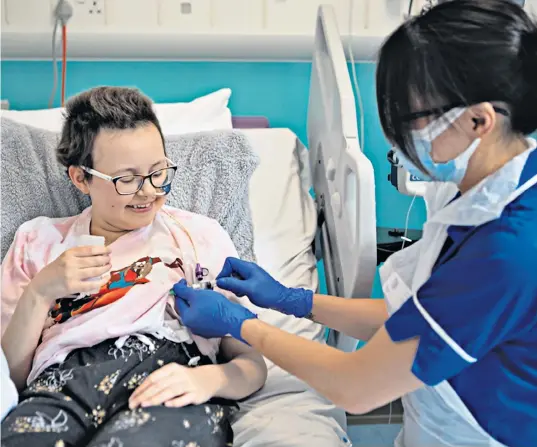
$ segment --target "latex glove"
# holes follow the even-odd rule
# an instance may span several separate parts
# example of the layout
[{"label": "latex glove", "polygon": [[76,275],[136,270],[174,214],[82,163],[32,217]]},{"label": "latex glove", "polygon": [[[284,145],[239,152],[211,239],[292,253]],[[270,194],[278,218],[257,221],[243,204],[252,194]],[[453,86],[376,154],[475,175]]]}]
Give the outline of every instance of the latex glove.
[{"label": "latex glove", "polygon": [[241,329],[243,322],[249,319],[256,318],[257,316],[241,305],[230,301],[222,294],[212,290],[196,290],[189,287],[184,279],[174,285],[173,291],[176,296],[176,305],[184,325],[188,327],[194,334],[207,338],[220,338],[229,334],[239,340],[244,341],[241,337]]},{"label": "latex glove", "polygon": [[198,405],[206,402],[212,398],[218,390],[217,386],[218,382],[215,370],[210,365],[193,368],[186,367],[175,363],[171,363],[164,366],[150,374],[134,392],[129,399],[129,408],[153,406],[164,404],[169,407],[183,407],[187,405]]},{"label": "latex glove", "polygon": [[264,270],[256,264],[230,257],[226,259],[223,269],[217,277],[217,284],[219,288],[229,291],[240,297],[247,296],[253,304],[260,307],[273,309],[283,313],[301,318],[306,316],[311,312],[313,303],[313,292],[302,288],[287,288],[273,278]]}]

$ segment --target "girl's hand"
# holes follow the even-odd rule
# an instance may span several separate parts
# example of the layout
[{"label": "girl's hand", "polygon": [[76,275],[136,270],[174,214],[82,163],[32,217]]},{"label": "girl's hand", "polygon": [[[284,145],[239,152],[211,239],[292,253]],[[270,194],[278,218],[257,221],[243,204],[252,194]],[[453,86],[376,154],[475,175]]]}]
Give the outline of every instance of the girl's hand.
[{"label": "girl's hand", "polygon": [[206,402],[216,395],[219,385],[218,370],[211,365],[201,366],[193,368],[183,366],[176,363],[171,363],[166,365],[149,375],[138,388],[134,391],[129,400],[129,408],[155,406],[163,404],[169,407],[183,407],[189,405],[198,405]]},{"label": "girl's hand", "polygon": [[[102,246],[82,246],[68,249],[54,261],[41,270],[28,285],[38,296],[42,297],[50,304],[56,299],[79,293],[91,293],[105,283],[107,278],[102,277],[111,270],[110,248]],[[90,281],[87,279],[95,279]]]}]

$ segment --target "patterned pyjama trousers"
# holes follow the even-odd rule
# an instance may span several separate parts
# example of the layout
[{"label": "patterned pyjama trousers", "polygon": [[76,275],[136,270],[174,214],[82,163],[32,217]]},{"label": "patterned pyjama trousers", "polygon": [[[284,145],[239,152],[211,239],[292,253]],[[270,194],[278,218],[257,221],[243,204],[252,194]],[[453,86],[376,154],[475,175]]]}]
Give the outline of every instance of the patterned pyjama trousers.
[{"label": "patterned pyjama trousers", "polygon": [[1,446],[56,447],[78,446],[99,447],[220,447],[232,445],[233,436],[229,420],[231,414],[237,408],[236,403],[223,399],[213,399],[205,404],[178,408],[156,406],[129,410],[128,405],[129,397],[136,387],[150,374],[164,365],[173,362],[187,366],[190,360],[199,357],[197,365],[211,364],[210,358],[202,355],[195,344],[177,343],[148,336],[143,337],[131,336],[118,345],[115,339],[108,340],[98,345],[73,351],[62,364],[49,367],[20,395],[19,405],[3,420],[1,428]]}]

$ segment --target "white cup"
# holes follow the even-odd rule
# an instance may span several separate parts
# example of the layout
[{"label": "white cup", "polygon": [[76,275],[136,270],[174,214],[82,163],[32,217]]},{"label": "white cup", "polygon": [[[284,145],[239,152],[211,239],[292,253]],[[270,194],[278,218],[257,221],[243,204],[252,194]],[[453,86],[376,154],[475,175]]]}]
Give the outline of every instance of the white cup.
[{"label": "white cup", "polygon": [[[105,239],[103,236],[83,235],[82,236],[78,236],[72,245],[75,246],[105,246]],[[102,283],[110,277],[109,273],[105,273],[105,274],[99,277],[95,277],[86,279],[85,281],[96,281],[96,289],[89,294],[98,292]]]}]

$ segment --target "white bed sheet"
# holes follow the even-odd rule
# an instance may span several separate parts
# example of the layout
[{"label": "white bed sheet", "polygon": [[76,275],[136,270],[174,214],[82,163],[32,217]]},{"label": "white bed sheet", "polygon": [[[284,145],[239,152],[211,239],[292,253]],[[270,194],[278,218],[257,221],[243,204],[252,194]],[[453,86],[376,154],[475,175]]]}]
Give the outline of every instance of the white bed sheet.
[{"label": "white bed sheet", "polygon": [[[254,224],[255,250],[259,264],[285,285],[316,290],[318,285],[316,262],[312,249],[316,228],[316,214],[314,202],[309,193],[311,185],[309,171],[308,152],[290,129],[253,129],[244,131],[260,159],[260,165],[253,174],[250,184],[250,204]],[[234,446],[330,447],[349,445],[346,441],[346,414],[316,393],[303,382],[266,360],[269,370],[268,378],[264,388],[242,403],[238,419],[233,425],[235,436]],[[324,327],[310,321],[287,316],[270,310],[256,309],[261,319],[284,330],[324,344]]]}]

